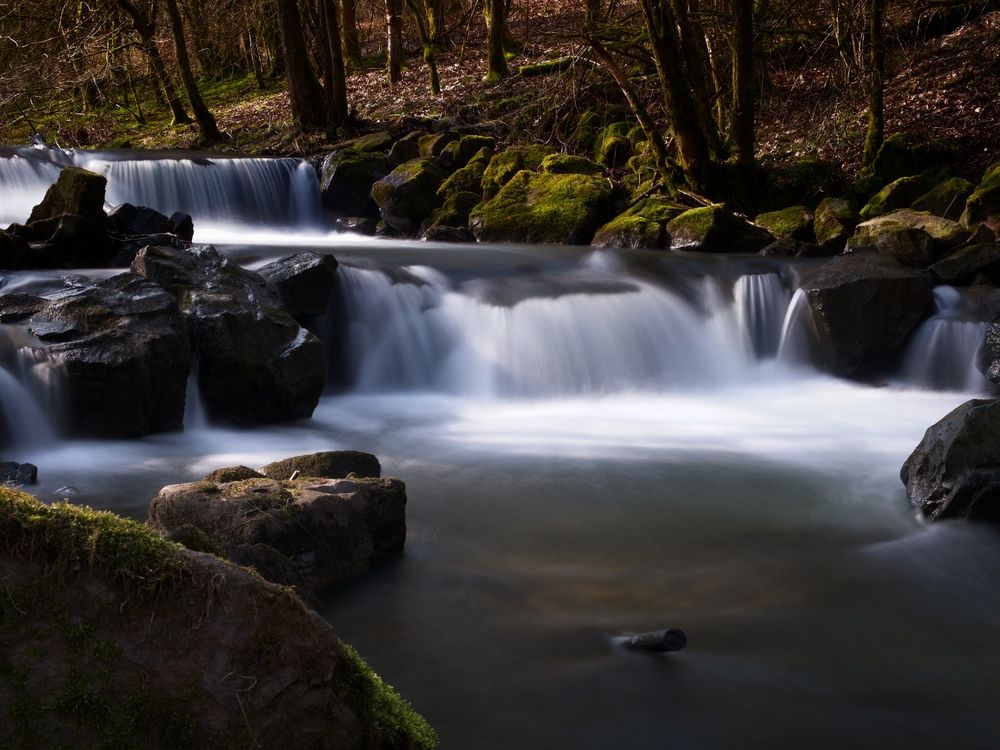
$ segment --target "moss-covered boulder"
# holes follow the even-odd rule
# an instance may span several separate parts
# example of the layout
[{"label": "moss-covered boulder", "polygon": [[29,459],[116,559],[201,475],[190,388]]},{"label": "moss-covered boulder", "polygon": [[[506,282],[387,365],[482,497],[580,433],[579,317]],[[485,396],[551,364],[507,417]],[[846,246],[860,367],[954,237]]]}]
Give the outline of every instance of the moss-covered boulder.
[{"label": "moss-covered boulder", "polygon": [[848,239],[852,234],[860,219],[848,200],[837,198],[826,198],[819,203],[814,213],[814,224],[813,228],[816,242],[830,251],[839,252],[845,248]]},{"label": "moss-covered boulder", "polygon": [[555,152],[550,146],[539,144],[529,144],[510,147],[492,157],[484,173],[481,184],[484,199],[488,200],[494,197],[500,190],[514,175],[523,170],[535,171],[539,169],[543,160],[546,156]]},{"label": "moss-covered boulder", "polygon": [[958,223],[924,212],[904,208],[859,224],[848,244],[850,250],[874,249],[889,254],[905,265],[917,268],[926,267],[967,240],[971,233]]},{"label": "moss-covered boulder", "polygon": [[381,466],[376,456],[369,453],[357,451],[326,451],[317,453],[295,456],[270,463],[260,469],[261,474],[273,479],[283,480],[288,479],[297,472],[302,476],[337,479],[347,477],[351,474],[361,477],[381,477]]},{"label": "moss-covered boulder", "polygon": [[339,641],[332,628],[293,593],[216,556],[188,551],[139,523],[65,503],[46,505],[11,488],[0,487],[0,578],[4,583],[0,606],[0,743],[4,747],[139,747],[157,750],[177,748],[320,747],[430,750],[437,744],[433,731],[417,713],[367,667],[354,650]]},{"label": "moss-covered boulder", "polygon": [[872,172],[886,184],[902,177],[949,166],[958,154],[957,148],[952,144],[939,140],[930,140],[904,134],[896,133],[886,138],[879,150],[873,163]]},{"label": "moss-covered boulder", "polygon": [[444,227],[461,228],[467,225],[472,210],[481,203],[481,195],[471,192],[458,192],[449,194],[442,204],[433,214],[422,235],[429,229]]},{"label": "moss-covered boulder", "polygon": [[958,249],[935,263],[929,268],[932,274],[941,284],[962,285],[987,281],[993,284],[1000,284],[1000,243],[993,242],[974,245]]},{"label": "moss-covered boulder", "polygon": [[813,155],[809,155],[793,160],[765,166],[765,188],[762,196],[758,196],[753,204],[776,208],[801,203],[811,206],[815,205],[820,196],[833,192],[840,178],[837,167],[832,163]]},{"label": "moss-covered boulder", "polygon": [[440,203],[436,193],[446,177],[446,173],[434,160],[422,158],[404,163],[373,185],[371,195],[380,210],[383,219],[387,224],[405,235],[415,235],[422,223]]},{"label": "moss-covered boulder", "polygon": [[59,294],[46,298],[15,294],[0,296],[0,320],[23,327],[29,335],[21,346],[31,365],[27,376],[50,388],[53,380],[59,384],[60,428],[69,435],[105,438],[137,438],[152,433],[182,429],[186,387],[192,359],[188,328],[175,299],[156,284],[132,274],[122,274],[96,283],[79,276],[67,279]]},{"label": "moss-covered boulder", "polygon": [[599,176],[572,174],[542,174],[521,170],[505,185],[494,198],[477,206],[470,215],[469,226],[480,241],[501,242],[527,242],[551,244],[589,244],[594,233],[613,213],[615,193],[608,181]]},{"label": "moss-covered boulder", "polygon": [[420,157],[420,139],[427,135],[426,131],[419,130],[410,132],[395,142],[392,146],[388,153],[388,159],[390,164],[394,167]]},{"label": "moss-covered boulder", "polygon": [[446,131],[433,133],[420,137],[418,141],[420,156],[424,158],[439,158],[449,144],[459,141],[461,136],[453,131]]},{"label": "moss-covered boulder", "polygon": [[1000,161],[990,167],[985,173],[982,180],[968,199],[960,221],[966,226],[971,227],[978,223],[984,223],[1000,238]]},{"label": "moss-covered boulder", "polygon": [[929,187],[928,181],[920,176],[910,176],[897,179],[884,187],[870,199],[868,203],[861,209],[860,214],[863,219],[869,219],[886,214],[892,211],[910,207],[913,202],[926,193]]},{"label": "moss-covered boulder", "polygon": [[438,198],[444,202],[451,195],[464,192],[482,195],[482,187],[483,177],[492,157],[492,149],[482,148],[462,167],[451,174],[438,188]]},{"label": "moss-covered boulder", "polygon": [[550,154],[543,159],[540,166],[542,172],[550,174],[603,174],[604,170],[602,166],[587,158],[568,154]]},{"label": "moss-covered boulder", "polygon": [[822,353],[830,371],[844,377],[863,377],[882,372],[893,366],[909,336],[932,309],[931,286],[924,277],[894,260],[879,253],[853,253],[834,257],[803,280],[800,287],[806,295]]},{"label": "moss-covered boulder", "polygon": [[720,204],[687,210],[670,221],[666,227],[671,239],[671,248],[675,250],[717,253],[757,253],[775,239],[765,230],[752,224],[737,216]]},{"label": "moss-covered boulder", "polygon": [[377,212],[377,208],[371,198],[372,185],[389,174],[391,168],[387,157],[380,153],[370,153],[347,148],[332,153],[324,159],[321,169],[320,186],[323,205],[335,213],[352,216],[372,215]]},{"label": "moss-covered boulder", "polygon": [[600,122],[600,117],[594,112],[589,110],[582,113],[577,121],[570,138],[572,143],[579,152],[592,152],[596,144]]},{"label": "moss-covered boulder", "polygon": [[653,248],[657,249],[670,247],[672,241],[666,227],[670,221],[688,210],[688,207],[682,206],[664,197],[656,196],[642,200],[598,229],[591,243],[591,246],[609,248]]},{"label": "moss-covered boulder", "polygon": [[753,221],[756,225],[766,230],[777,239],[790,238],[804,242],[810,242],[814,241],[813,227],[814,215],[806,206],[798,205],[775,211],[758,214]]},{"label": "moss-covered boulder", "polygon": [[350,143],[350,148],[356,151],[371,153],[385,153],[393,146],[395,140],[389,132],[382,131],[361,135]]},{"label": "moss-covered boulder", "polygon": [[442,167],[449,171],[457,170],[467,165],[471,159],[478,155],[482,150],[492,154],[496,142],[493,137],[477,135],[465,135],[458,140],[448,143],[440,153],[438,160]]},{"label": "moss-covered boulder", "polygon": [[594,153],[596,162],[604,166],[613,168],[625,166],[633,152],[633,144],[629,138],[630,126],[625,122],[614,122],[603,129],[598,136]]},{"label": "moss-covered boulder", "polygon": [[958,177],[954,177],[938,183],[927,192],[917,198],[911,205],[914,210],[925,211],[950,220],[959,220],[964,210],[967,200],[974,190],[973,183]]},{"label": "moss-covered boulder", "polygon": [[107,179],[103,176],[78,167],[67,167],[62,169],[56,181],[47,191],[41,203],[34,207],[27,222],[29,225],[35,222],[59,217],[65,214],[73,214],[97,221],[105,220],[104,208]]}]

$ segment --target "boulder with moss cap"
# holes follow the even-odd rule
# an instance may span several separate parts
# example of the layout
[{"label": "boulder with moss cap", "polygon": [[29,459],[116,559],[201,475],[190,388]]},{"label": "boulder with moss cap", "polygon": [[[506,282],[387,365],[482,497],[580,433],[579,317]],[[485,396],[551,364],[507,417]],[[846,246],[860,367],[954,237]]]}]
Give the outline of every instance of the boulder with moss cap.
[{"label": "boulder with moss cap", "polygon": [[483,174],[481,185],[484,198],[488,200],[494,197],[504,185],[518,173],[523,170],[535,171],[539,169],[544,158],[548,155],[554,153],[554,149],[546,145],[538,144],[529,144],[510,147],[496,154],[492,157]]},{"label": "boulder with moss cap", "polygon": [[756,215],[753,223],[766,230],[774,237],[778,239],[789,238],[803,242],[810,242],[814,240],[813,228],[814,214],[807,207],[801,205]]},{"label": "boulder with moss cap", "polygon": [[765,230],[752,224],[737,216],[720,204],[691,209],[671,220],[667,225],[672,250],[717,253],[757,253],[775,239]]},{"label": "boulder with moss cap", "polygon": [[839,252],[843,250],[849,238],[860,220],[857,213],[847,200],[839,198],[826,198],[819,203],[814,213],[814,233],[817,243],[832,252]]},{"label": "boulder with moss cap", "polygon": [[901,209],[858,224],[848,244],[850,250],[873,249],[889,254],[905,265],[923,269],[970,238],[970,232],[958,223],[928,213],[906,209]]},{"label": "boulder with moss cap", "polygon": [[941,217],[952,220],[959,220],[963,212],[968,198],[974,190],[973,184],[962,178],[954,177],[938,183],[928,191],[914,200],[910,207],[918,211],[926,211]]},{"label": "boulder with moss cap", "polygon": [[433,159],[421,158],[404,163],[373,185],[371,195],[380,210],[383,220],[392,228],[406,235],[415,235],[424,220],[429,217],[440,202],[437,191],[448,175]]},{"label": "boulder with moss cap", "polygon": [[671,240],[667,228],[668,223],[689,209],[664,197],[654,196],[640,201],[598,229],[591,244],[596,247],[613,248],[644,248],[659,249],[669,247]]},{"label": "boulder with moss cap", "polygon": [[923,176],[909,176],[895,180],[878,191],[861,210],[860,214],[863,219],[871,219],[899,209],[910,207],[912,203],[926,193],[931,186]]},{"label": "boulder with moss cap", "polygon": [[1000,238],[1000,161],[987,169],[981,181],[972,194],[968,198],[965,209],[961,217],[961,221],[967,228],[979,223],[984,223]]},{"label": "boulder with moss cap", "polygon": [[368,668],[353,649],[340,641],[328,624],[291,592],[213,555],[188,551],[139,523],[64,503],[46,505],[25,494],[0,486],[0,571],[4,594],[0,599],[0,678],[0,743],[12,747],[140,747],[155,750],[174,748],[320,747],[430,750],[438,744],[433,730],[399,695]]}]

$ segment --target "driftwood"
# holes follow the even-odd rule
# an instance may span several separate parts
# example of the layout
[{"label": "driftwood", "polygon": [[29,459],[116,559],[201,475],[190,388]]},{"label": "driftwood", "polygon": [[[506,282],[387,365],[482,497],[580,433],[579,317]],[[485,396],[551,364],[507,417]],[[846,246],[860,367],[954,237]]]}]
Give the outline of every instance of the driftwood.
[{"label": "driftwood", "polygon": [[657,653],[679,651],[687,645],[687,637],[682,630],[675,628],[665,629],[627,636],[623,636],[620,640],[620,644],[624,649]]}]

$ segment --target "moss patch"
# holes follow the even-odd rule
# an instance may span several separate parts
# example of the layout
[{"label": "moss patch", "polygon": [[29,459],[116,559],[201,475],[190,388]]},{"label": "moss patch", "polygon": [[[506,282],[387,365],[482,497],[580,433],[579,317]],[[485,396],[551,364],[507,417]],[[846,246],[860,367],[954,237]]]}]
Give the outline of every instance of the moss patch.
[{"label": "moss patch", "polygon": [[813,242],[813,214],[807,207],[800,205],[761,214],[754,219],[754,223],[768,231],[776,238],[790,238],[806,242]]},{"label": "moss patch", "polygon": [[670,237],[666,228],[668,223],[688,209],[663,197],[654,196],[641,201],[599,228],[595,234],[592,245],[599,247],[638,248],[663,248],[670,246]]},{"label": "moss patch", "polygon": [[953,220],[959,219],[965,207],[967,200],[974,190],[972,183],[961,178],[955,177],[939,183],[926,193],[918,197],[912,204],[912,209],[920,211],[926,211],[941,217]]},{"label": "moss patch", "polygon": [[930,186],[925,178],[918,176],[901,177],[887,185],[874,195],[868,203],[861,209],[860,214],[862,218],[871,219],[901,208],[908,208],[911,204],[928,190]]},{"label": "moss patch", "polygon": [[600,165],[584,157],[562,154],[550,154],[543,159],[540,166],[542,171],[549,174],[601,174],[604,170]]},{"label": "moss patch", "polygon": [[488,200],[494,197],[505,184],[516,174],[522,170],[537,170],[546,156],[555,152],[551,147],[539,144],[530,144],[511,147],[493,156],[484,173],[481,184],[484,198]]}]

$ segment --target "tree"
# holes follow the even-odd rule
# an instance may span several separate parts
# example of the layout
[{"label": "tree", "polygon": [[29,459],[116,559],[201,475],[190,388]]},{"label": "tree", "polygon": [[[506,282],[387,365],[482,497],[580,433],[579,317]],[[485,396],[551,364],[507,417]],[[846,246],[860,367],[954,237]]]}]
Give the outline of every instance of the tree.
[{"label": "tree", "polygon": [[496,82],[510,74],[505,54],[504,44],[506,20],[506,5],[505,0],[486,0],[484,8],[487,28],[487,41],[488,49],[487,72],[486,81],[491,82]]},{"label": "tree", "polygon": [[432,27],[432,21],[435,16],[431,6],[434,5],[434,0],[406,0],[416,23],[423,52],[423,58],[428,68],[431,94],[438,97],[441,93],[441,89],[436,60],[436,45],[433,38]]},{"label": "tree", "polygon": [[885,45],[884,34],[884,26],[886,7],[886,0],[871,0],[869,19],[868,89],[869,101],[868,123],[862,159],[862,169],[870,169],[883,142],[885,129],[884,112]]},{"label": "tree", "polygon": [[297,0],[277,0],[277,9],[289,95],[293,117],[298,127],[302,129],[311,129],[322,128],[325,120],[323,108],[323,94],[310,62]]},{"label": "tree", "polygon": [[185,40],[182,20],[177,4],[177,0],[166,0],[166,6],[175,47],[176,60],[189,102],[203,136],[208,141],[216,142],[223,140],[223,134],[219,131],[213,116],[201,97],[192,70]]},{"label": "tree", "polygon": [[388,42],[387,47],[387,70],[390,83],[398,83],[401,79],[401,69],[403,49],[402,34],[402,16],[403,0],[385,0]]},{"label": "tree", "polygon": [[340,14],[342,30],[343,56],[351,63],[357,63],[361,57],[361,47],[358,29],[356,0],[340,0]]},{"label": "tree", "polygon": [[755,161],[754,98],[754,15],[753,0],[733,0],[734,37],[733,74],[733,103],[732,132],[737,160],[742,164],[751,164]]}]

